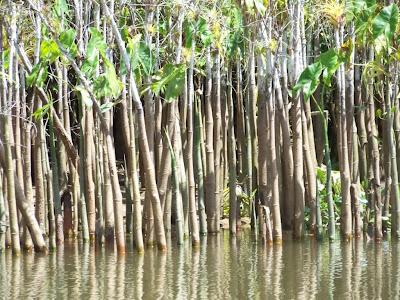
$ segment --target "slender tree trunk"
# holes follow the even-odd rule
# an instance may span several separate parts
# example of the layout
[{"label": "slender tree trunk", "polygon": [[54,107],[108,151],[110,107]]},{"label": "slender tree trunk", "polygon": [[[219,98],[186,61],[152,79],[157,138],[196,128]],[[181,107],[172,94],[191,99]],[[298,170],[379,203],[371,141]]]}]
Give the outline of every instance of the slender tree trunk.
[{"label": "slender tree trunk", "polygon": [[279,182],[278,171],[277,156],[276,147],[277,149],[276,140],[276,135],[275,137],[276,129],[275,130],[276,123],[275,118],[276,114],[275,105],[276,102],[272,88],[273,77],[273,73],[277,72],[274,67],[269,74],[271,78],[268,82],[267,86],[270,97],[267,101],[267,105],[269,117],[270,149],[269,150],[271,157],[271,168],[272,200],[271,205],[272,209],[273,229],[273,236],[275,243],[281,244],[282,240],[282,235],[281,220],[280,205]]},{"label": "slender tree trunk", "polygon": [[[391,165],[391,171],[392,183],[391,188],[393,191],[393,195],[391,203],[391,213],[392,217],[391,230],[392,236],[398,240],[400,237],[400,193],[398,185],[399,181],[398,177],[397,162],[396,142],[393,130],[393,125],[394,113],[392,108],[397,106],[398,98],[397,99],[398,87],[397,89],[398,81],[398,63],[396,62],[394,66],[389,66],[389,70],[386,85],[386,101],[388,110],[387,125],[387,131],[389,145],[388,145],[390,157]],[[390,74],[395,74],[392,81]],[[386,176],[390,176],[387,173]]]},{"label": "slender tree trunk", "polygon": [[199,246],[200,242],[199,235],[199,228],[197,216],[196,202],[195,183],[194,174],[193,151],[193,138],[194,118],[193,120],[194,86],[193,78],[194,66],[195,43],[193,38],[192,44],[191,51],[190,65],[188,73],[188,92],[187,115],[187,139],[186,162],[188,179],[189,195],[189,208],[190,220],[192,239],[192,244],[195,246]]},{"label": "slender tree trunk", "polygon": [[[105,13],[110,19],[113,31],[119,50],[120,50],[130,75],[130,80],[134,106],[135,105],[139,131],[139,143],[142,155],[144,156],[144,164],[146,175],[146,190],[151,194],[151,198],[155,223],[155,233],[157,238],[157,242],[160,250],[166,250],[166,243],[160,201],[157,186],[154,165],[152,161],[151,154],[149,149],[142,104],[141,103],[138,91],[134,80],[129,57],[120,33],[112,15],[107,6],[105,0],[101,1]],[[115,167],[115,157],[113,152],[113,156],[110,160],[110,167]],[[112,148],[112,142],[111,139],[106,143]],[[115,191],[119,197],[120,190],[116,189]],[[121,228],[123,228],[122,219],[121,220]]]},{"label": "slender tree trunk", "polygon": [[[15,49],[12,44],[10,48],[10,54],[9,52],[10,61],[8,71],[8,92],[6,78],[3,74],[0,86],[1,100],[1,106],[6,109],[5,114],[2,118],[3,132],[5,153],[5,164],[4,169],[7,180],[7,199],[9,216],[12,247],[13,253],[19,254],[20,250],[20,245],[19,228],[17,211],[14,178],[14,166],[11,141],[13,135],[12,120],[12,112],[13,101],[19,101],[19,99],[15,99],[14,89],[15,90],[13,66],[13,61],[15,54]],[[16,33],[16,10],[15,5],[11,5],[11,41],[15,39]],[[4,62],[2,58],[0,58],[0,73],[5,74]],[[3,43],[3,28],[0,24],[0,44]],[[0,52],[2,52],[2,45],[0,47]]]},{"label": "slender tree trunk", "polygon": [[0,170],[0,252],[3,252],[6,248],[5,240],[7,228],[6,223],[6,209],[4,199],[3,180],[3,172],[4,171]]},{"label": "slender tree trunk", "polygon": [[[295,194],[294,217],[294,231],[293,233],[295,238],[302,238],[304,231],[304,198],[303,167],[303,141],[301,121],[302,107],[302,98],[300,95],[296,95],[293,99],[292,117],[293,135],[293,150],[294,172],[294,190]],[[293,35],[294,57],[294,76],[297,80],[299,76],[302,68],[301,53],[300,21],[300,12],[302,9],[301,1],[296,1],[294,6],[293,19],[293,27],[294,31]]]},{"label": "slender tree trunk", "polygon": [[[341,194],[342,198],[341,211],[341,229],[342,235],[345,240],[351,239],[352,235],[351,208],[350,185],[351,185],[349,161],[348,140],[347,136],[348,128],[346,112],[345,83],[345,72],[344,67],[342,64],[337,72],[338,80],[338,102],[340,111],[339,115],[340,133],[340,144],[341,144],[339,157],[341,168]],[[343,36],[343,24],[340,24],[339,28],[335,32],[336,46],[340,47]]]},{"label": "slender tree trunk", "polygon": [[233,82],[232,79],[232,69],[231,65],[228,65],[227,84],[227,97],[228,119],[228,139],[227,143],[228,149],[228,157],[229,179],[229,228],[231,234],[235,235],[237,230],[237,197],[236,193],[237,177],[236,144],[234,125],[234,107],[232,91]]},{"label": "slender tree trunk", "polygon": [[63,217],[61,203],[59,184],[58,169],[58,164],[56,152],[55,140],[53,128],[53,122],[50,116],[50,124],[49,128],[50,136],[50,145],[52,165],[52,178],[53,198],[55,211],[56,235],[56,240],[57,244],[61,244],[64,242],[63,221]]},{"label": "slender tree trunk", "polygon": [[214,158],[215,160],[214,151],[213,139],[214,131],[214,126],[212,106],[212,99],[211,95],[212,87],[211,60],[210,48],[207,48],[206,59],[206,86],[205,103],[206,133],[205,137],[206,141],[206,162],[207,164],[205,178],[205,195],[207,219],[207,227],[209,233],[216,233],[219,229],[216,225],[218,221],[216,221],[218,217],[217,212],[217,201],[216,197],[217,193],[216,186],[215,167]]},{"label": "slender tree trunk", "polygon": [[215,183],[215,215],[213,227],[219,233],[220,211],[220,200],[222,195],[221,191],[222,187],[221,176],[221,156],[222,150],[221,127],[221,75],[220,71],[221,65],[220,58],[220,54],[218,50],[214,53],[213,88],[213,113],[214,119],[213,123],[214,125],[213,129],[214,147],[214,161]]},{"label": "slender tree trunk", "polygon": [[84,143],[85,155],[84,165],[85,187],[85,197],[87,205],[88,222],[89,236],[90,241],[95,241],[96,222],[95,189],[93,177],[93,170],[94,168],[92,152],[93,154],[93,135],[92,133],[94,129],[93,126],[93,113],[91,107],[84,107],[85,112],[84,116],[85,118],[84,137],[85,145]]},{"label": "slender tree trunk", "polygon": [[195,150],[196,175],[198,202],[198,210],[200,230],[200,234],[205,235],[207,232],[207,219],[205,206],[205,202],[204,179],[203,162],[205,158],[202,154],[201,148],[201,144],[203,140],[202,127],[200,100],[198,98],[195,102],[195,134],[194,132]]},{"label": "slender tree trunk", "polygon": [[[153,166],[155,162],[154,157],[154,152],[155,116],[155,107],[153,93],[148,89],[144,95],[144,105],[145,119],[146,131],[150,154],[153,164]],[[145,226],[146,244],[149,246],[153,246],[154,242],[154,223],[153,210],[151,202],[151,194],[147,192],[147,188],[145,193],[144,212],[145,215],[144,219],[146,220]],[[152,25],[154,17],[154,13],[152,5],[148,5],[150,6],[146,6],[145,27],[145,41],[146,45],[150,48],[152,43],[152,37],[149,31]],[[151,83],[151,78],[146,77],[144,81],[147,86]],[[150,4],[154,1],[146,1]]]},{"label": "slender tree trunk", "polygon": [[[294,179],[293,174],[294,170],[293,159],[293,153],[291,141],[291,136],[287,111],[284,106],[283,96],[283,92],[281,86],[279,78],[275,76],[274,80],[274,84],[276,101],[276,112],[279,119],[280,129],[281,127],[283,144],[282,146],[283,150],[283,175],[284,197],[282,215],[283,227],[286,229],[293,229],[293,224],[294,192]],[[281,72],[285,72],[282,69]]]},{"label": "slender tree trunk", "polygon": [[[377,141],[375,137],[379,135],[376,127],[375,116],[374,91],[374,79],[370,78],[368,82],[367,97],[368,101],[367,112],[367,128],[369,159],[371,160],[372,168],[371,166],[372,177],[370,181],[370,185],[373,192],[373,202],[375,213],[375,239],[379,242],[382,238],[382,206],[380,188],[381,185],[380,180],[380,169],[379,150]],[[373,60],[374,56],[374,52],[373,48],[369,48],[369,60]]]}]

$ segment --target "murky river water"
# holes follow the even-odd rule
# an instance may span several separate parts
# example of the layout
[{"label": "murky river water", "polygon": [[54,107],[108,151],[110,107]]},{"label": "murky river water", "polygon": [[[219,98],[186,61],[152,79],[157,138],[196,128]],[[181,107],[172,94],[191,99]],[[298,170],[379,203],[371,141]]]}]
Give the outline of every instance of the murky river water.
[{"label": "murky river water", "polygon": [[0,255],[0,299],[194,299],[390,299],[400,299],[400,243],[384,242],[380,245],[369,242],[360,241],[347,244],[338,242],[330,244],[326,242],[321,244],[311,241],[296,242],[286,241],[281,247],[263,248],[254,241],[248,232],[243,233],[235,239],[229,238],[229,234],[225,232],[219,236],[205,238],[200,249],[196,252],[189,246],[179,248],[172,245],[169,252],[163,255],[154,250],[148,250],[144,256],[139,256],[130,248],[125,257],[119,257],[109,250],[99,249],[76,243],[68,243],[61,249],[46,256],[30,254],[17,257],[13,256],[10,251]]}]

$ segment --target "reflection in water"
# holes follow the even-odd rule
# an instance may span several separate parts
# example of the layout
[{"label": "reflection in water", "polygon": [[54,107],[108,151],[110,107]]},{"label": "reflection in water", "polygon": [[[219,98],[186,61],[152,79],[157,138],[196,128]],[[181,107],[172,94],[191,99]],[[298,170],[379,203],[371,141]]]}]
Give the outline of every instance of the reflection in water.
[{"label": "reflection in water", "polygon": [[305,299],[398,299],[400,295],[400,276],[398,271],[400,266],[400,243],[388,242],[377,244],[360,240],[349,243],[318,243],[312,240],[300,242],[287,241],[281,246],[263,248],[252,239],[251,233],[245,231],[236,237],[230,237],[226,231],[218,236],[209,236],[202,239],[200,248],[192,249],[189,243],[181,247],[174,246],[168,253],[160,253],[155,249],[150,249],[143,255],[137,255],[132,248],[125,257],[119,257],[112,250],[74,243],[67,243],[55,252],[45,256],[34,254],[25,254],[18,257],[13,256],[10,251],[0,254],[0,298],[29,299],[125,299]]}]

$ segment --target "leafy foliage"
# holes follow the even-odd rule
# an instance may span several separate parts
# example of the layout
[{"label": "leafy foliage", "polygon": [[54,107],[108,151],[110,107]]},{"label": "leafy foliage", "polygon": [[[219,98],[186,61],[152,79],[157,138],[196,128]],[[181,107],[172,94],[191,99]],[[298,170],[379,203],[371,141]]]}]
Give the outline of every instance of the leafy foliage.
[{"label": "leafy foliage", "polygon": [[388,41],[392,39],[395,33],[398,22],[399,12],[397,5],[391,3],[391,5],[384,7],[378,15],[373,19],[372,24],[372,34],[375,40],[383,34]]},{"label": "leafy foliage", "polygon": [[55,0],[55,2],[53,6],[53,10],[56,16],[56,17],[60,18],[64,15],[68,15],[69,14],[69,10],[68,5],[66,0]]},{"label": "leafy foliage", "polygon": [[118,78],[116,74],[114,66],[107,60],[105,60],[104,63],[105,72],[95,79],[93,85],[93,90],[97,98],[105,97],[109,97],[118,98],[122,90],[122,83]]},{"label": "leafy foliage", "polygon": [[82,67],[82,70],[89,78],[93,77],[96,69],[99,64],[99,53],[105,58],[107,47],[107,45],[100,31],[95,28],[90,28],[89,31],[91,35],[90,39],[87,46],[86,53],[86,58]]},{"label": "leafy foliage", "polygon": [[52,102],[49,102],[36,110],[36,111],[32,113],[32,115],[34,118],[34,119],[38,120],[42,119],[45,115],[47,115],[52,105]]},{"label": "leafy foliage", "polygon": [[38,64],[34,65],[30,73],[26,78],[26,82],[29,87],[35,86],[42,87],[43,87],[48,75],[47,66],[43,68],[43,62],[39,62]]},{"label": "leafy foliage", "polygon": [[41,42],[40,51],[40,59],[46,62],[53,63],[61,54],[60,50],[56,42],[52,40],[45,40]]},{"label": "leafy foliage", "polygon": [[306,67],[306,68],[301,74],[297,82],[297,83],[293,89],[296,94],[300,90],[302,90],[306,101],[307,100],[308,100],[313,93],[314,93],[318,86],[320,76],[323,70],[323,67],[320,61],[318,61],[314,63]]},{"label": "leafy foliage", "polygon": [[62,46],[72,57],[76,57],[77,53],[77,45],[75,44],[76,32],[74,29],[69,29],[61,33],[59,39]]},{"label": "leafy foliage", "polygon": [[330,49],[319,56],[314,63],[306,67],[300,75],[298,80],[296,84],[293,89],[293,91],[296,95],[299,91],[302,91],[304,95],[304,99],[307,101],[316,90],[320,82],[320,77],[322,73],[323,77],[323,83],[327,86],[331,86],[331,79],[333,75],[337,70],[342,63],[348,62],[350,58],[350,54],[352,50],[352,45],[349,43],[345,43],[340,50],[334,49]]},{"label": "leafy foliage", "polygon": [[151,89],[157,96],[161,93],[165,93],[165,99],[167,102],[171,102],[179,96],[184,86],[185,78],[186,64],[167,64],[159,71],[155,77],[155,81],[151,85]]}]

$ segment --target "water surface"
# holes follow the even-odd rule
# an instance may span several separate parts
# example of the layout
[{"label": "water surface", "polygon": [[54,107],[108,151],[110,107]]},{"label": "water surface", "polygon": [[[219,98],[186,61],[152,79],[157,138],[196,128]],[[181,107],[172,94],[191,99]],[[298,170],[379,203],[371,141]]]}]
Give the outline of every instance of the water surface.
[{"label": "water surface", "polygon": [[400,259],[400,243],[384,242],[378,245],[372,242],[356,241],[349,243],[320,243],[310,240],[299,242],[285,241],[281,247],[265,248],[256,243],[249,232],[244,232],[234,239],[230,238],[228,233],[224,232],[217,236],[210,236],[203,239],[200,249],[195,250],[189,245],[179,248],[173,244],[165,255],[155,250],[149,250],[143,255],[137,255],[131,247],[124,257],[118,257],[113,251],[95,248],[75,242],[67,243],[55,252],[46,256],[35,254],[25,254],[15,258],[9,250],[0,255],[0,299],[202,299],[399,299],[400,295],[399,263]]}]

